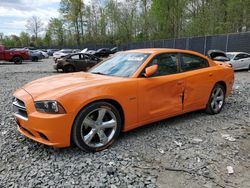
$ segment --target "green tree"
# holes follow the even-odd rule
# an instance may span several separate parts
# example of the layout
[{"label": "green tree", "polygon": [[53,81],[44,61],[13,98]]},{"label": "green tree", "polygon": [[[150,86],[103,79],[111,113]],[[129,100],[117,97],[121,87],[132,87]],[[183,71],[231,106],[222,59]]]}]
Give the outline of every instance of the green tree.
[{"label": "green tree", "polygon": [[54,40],[56,45],[61,46],[63,46],[64,42],[64,31],[65,31],[62,20],[61,20],[57,18],[51,18],[49,22],[47,32],[46,34],[50,36],[50,38]]},{"label": "green tree", "polygon": [[83,37],[83,13],[84,5],[83,0],[61,0],[60,5],[60,12],[65,20],[65,21],[69,23],[69,26],[73,26],[75,33],[77,44],[80,45],[81,41],[81,37]]},{"label": "green tree", "polygon": [[30,44],[30,38],[29,34],[25,32],[21,32],[20,34],[20,38],[19,36],[21,43],[22,47],[29,46]]}]

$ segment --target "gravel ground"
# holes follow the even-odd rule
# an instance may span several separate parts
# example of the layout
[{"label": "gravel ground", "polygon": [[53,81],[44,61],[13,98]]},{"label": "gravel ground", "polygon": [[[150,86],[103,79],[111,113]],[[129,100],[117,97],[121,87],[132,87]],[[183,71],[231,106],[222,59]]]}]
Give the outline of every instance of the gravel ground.
[{"label": "gravel ground", "polygon": [[[52,148],[35,142],[21,135],[16,128],[16,124],[12,115],[12,108],[11,104],[12,92],[26,83],[32,80],[49,75],[60,74],[53,71],[52,66],[52,60],[44,60],[40,62],[26,62],[21,65],[14,65],[10,63],[0,63],[0,142],[0,187],[42,187],[46,186],[55,187],[149,187],[204,187],[208,188],[217,187],[250,187],[250,79],[250,73],[246,71],[236,72],[236,79],[233,93],[226,101],[225,107],[220,114],[212,116],[205,114],[202,110],[162,121],[122,134],[114,145],[107,150],[97,153],[88,153],[81,151],[75,147],[60,149]],[[228,174],[227,166],[232,166],[234,173]]]}]

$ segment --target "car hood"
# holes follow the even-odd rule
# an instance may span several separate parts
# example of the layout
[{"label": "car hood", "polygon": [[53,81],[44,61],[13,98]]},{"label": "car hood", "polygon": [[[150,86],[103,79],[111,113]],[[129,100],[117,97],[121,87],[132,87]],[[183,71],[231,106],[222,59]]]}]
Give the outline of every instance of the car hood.
[{"label": "car hood", "polygon": [[102,85],[108,82],[113,82],[113,81],[121,79],[122,78],[117,77],[113,77],[81,72],[77,72],[79,73],[64,74],[55,76],[51,76],[39,79],[31,82],[22,87],[22,88],[32,96],[34,100],[47,100],[55,98],[62,95],[68,91],[90,86],[97,85]]},{"label": "car hood", "polygon": [[207,53],[208,57],[215,61],[219,61],[224,62],[229,61],[231,60],[227,57],[225,52],[220,50],[209,50]]},{"label": "car hood", "polygon": [[214,59],[214,58],[219,56],[226,57],[227,57],[225,52],[220,50],[209,50],[207,53],[208,57],[212,59]]}]

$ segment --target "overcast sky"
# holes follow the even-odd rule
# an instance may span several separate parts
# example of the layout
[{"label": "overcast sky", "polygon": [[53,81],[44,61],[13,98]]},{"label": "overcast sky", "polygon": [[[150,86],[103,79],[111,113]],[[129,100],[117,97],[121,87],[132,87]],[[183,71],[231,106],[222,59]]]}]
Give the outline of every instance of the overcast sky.
[{"label": "overcast sky", "polygon": [[44,23],[44,25],[46,25],[51,17],[58,17],[58,11],[60,0],[0,0],[0,33],[4,33],[5,35],[9,35],[14,34],[18,35],[23,31],[27,31],[25,26],[26,24],[27,19],[32,16],[36,16],[40,18]]}]

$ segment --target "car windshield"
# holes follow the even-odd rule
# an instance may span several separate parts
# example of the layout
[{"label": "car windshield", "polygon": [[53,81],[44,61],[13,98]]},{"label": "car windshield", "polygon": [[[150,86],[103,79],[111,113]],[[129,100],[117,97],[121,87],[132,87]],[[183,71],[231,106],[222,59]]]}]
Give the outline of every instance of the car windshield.
[{"label": "car windshield", "polygon": [[233,59],[235,55],[234,54],[226,53],[226,55],[231,61]]},{"label": "car windshield", "polygon": [[131,77],[135,72],[142,64],[147,58],[150,54],[144,53],[143,53],[124,52],[116,55],[107,60],[96,66],[88,72],[90,72],[96,74],[100,74],[113,76],[124,77]]}]

